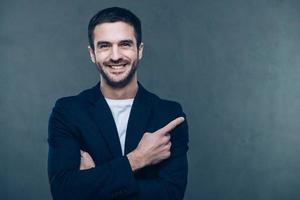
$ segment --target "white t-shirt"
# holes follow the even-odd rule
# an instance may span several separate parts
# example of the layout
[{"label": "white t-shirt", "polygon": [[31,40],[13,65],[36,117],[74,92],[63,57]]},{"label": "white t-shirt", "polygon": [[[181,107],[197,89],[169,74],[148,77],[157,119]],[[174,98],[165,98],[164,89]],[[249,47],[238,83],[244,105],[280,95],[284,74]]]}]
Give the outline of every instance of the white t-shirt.
[{"label": "white t-shirt", "polygon": [[119,137],[122,151],[123,156],[124,155],[125,143],[126,134],[128,121],[131,109],[133,102],[134,99],[111,99],[105,98],[109,106],[113,116],[115,123],[116,124]]}]

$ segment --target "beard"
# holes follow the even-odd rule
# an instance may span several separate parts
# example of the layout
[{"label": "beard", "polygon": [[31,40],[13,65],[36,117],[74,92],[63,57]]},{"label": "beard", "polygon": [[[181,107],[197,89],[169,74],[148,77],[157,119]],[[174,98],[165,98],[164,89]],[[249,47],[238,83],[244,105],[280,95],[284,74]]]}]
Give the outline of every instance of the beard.
[{"label": "beard", "polygon": [[133,79],[138,67],[138,59],[134,60],[132,64],[129,71],[128,72],[124,72],[122,73],[127,73],[122,79],[116,80],[112,77],[111,76],[109,72],[104,69],[106,68],[110,68],[107,66],[112,65],[129,65],[130,63],[131,62],[121,59],[117,61],[112,61],[104,62],[102,67],[102,65],[99,62],[96,64],[101,76],[106,82],[110,87],[115,88],[123,88],[129,84],[132,80]]}]

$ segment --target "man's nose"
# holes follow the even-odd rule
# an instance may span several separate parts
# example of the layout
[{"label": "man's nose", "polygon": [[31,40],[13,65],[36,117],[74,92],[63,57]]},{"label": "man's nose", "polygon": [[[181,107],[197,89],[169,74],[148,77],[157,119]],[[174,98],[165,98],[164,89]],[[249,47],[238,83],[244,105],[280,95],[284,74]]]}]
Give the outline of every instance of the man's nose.
[{"label": "man's nose", "polygon": [[111,60],[116,61],[120,59],[121,58],[121,54],[118,47],[117,46],[113,46],[112,48],[111,55],[110,56]]}]

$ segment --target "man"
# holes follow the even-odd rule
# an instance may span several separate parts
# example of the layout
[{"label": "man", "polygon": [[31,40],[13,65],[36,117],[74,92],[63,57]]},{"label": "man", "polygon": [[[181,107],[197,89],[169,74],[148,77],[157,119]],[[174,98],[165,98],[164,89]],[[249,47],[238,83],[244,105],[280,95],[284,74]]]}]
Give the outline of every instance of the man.
[{"label": "man", "polygon": [[142,58],[143,46],[140,20],[131,12],[122,8],[114,7],[105,9],[97,13],[90,21],[88,29],[89,43],[89,51],[92,62],[96,64],[100,73],[100,82],[92,88],[84,91],[76,96],[61,98],[56,103],[49,120],[49,138],[48,173],[52,196],[56,200],[90,200],[113,199],[152,199],[166,200],[183,199],[187,181],[187,170],[188,130],[184,114],[179,103],[163,100],[144,89],[137,79],[138,61]]}]

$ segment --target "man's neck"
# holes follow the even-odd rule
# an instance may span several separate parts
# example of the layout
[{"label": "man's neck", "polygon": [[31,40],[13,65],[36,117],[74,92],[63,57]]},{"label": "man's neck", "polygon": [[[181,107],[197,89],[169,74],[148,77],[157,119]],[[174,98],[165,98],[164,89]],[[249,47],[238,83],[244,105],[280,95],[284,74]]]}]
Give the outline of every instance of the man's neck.
[{"label": "man's neck", "polygon": [[136,94],[138,89],[138,85],[137,80],[134,80],[129,83],[129,84],[122,88],[114,88],[108,85],[105,81],[101,81],[100,84],[100,89],[102,93],[105,98],[114,99],[129,99],[134,98]]}]

